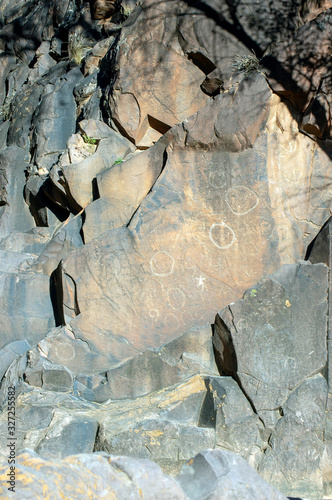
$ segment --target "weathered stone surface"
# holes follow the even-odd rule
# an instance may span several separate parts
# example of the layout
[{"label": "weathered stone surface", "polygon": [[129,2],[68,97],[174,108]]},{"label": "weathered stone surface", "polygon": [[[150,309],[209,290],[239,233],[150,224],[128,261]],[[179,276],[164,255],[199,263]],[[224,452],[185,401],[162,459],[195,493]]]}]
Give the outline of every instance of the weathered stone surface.
[{"label": "weathered stone surface", "polygon": [[[158,499],[163,500],[186,500],[187,497],[175,480],[165,475],[156,464],[147,460],[101,454],[83,454],[66,458],[59,462],[44,460],[30,450],[27,450],[17,458],[17,469],[19,477],[16,482],[16,495],[20,495],[28,500],[49,494],[56,500],[64,498],[79,499],[83,497],[100,498],[110,494],[113,498],[139,500],[143,496],[148,500]],[[2,466],[1,471],[1,493],[4,498],[7,493],[6,476],[6,466]],[[76,476],[73,481],[73,472]]]},{"label": "weathered stone surface", "polygon": [[2,335],[1,342],[2,346],[17,340],[27,340],[32,346],[41,339],[54,324],[54,317],[52,305],[49,294],[49,277],[39,273],[35,273],[26,271],[21,273],[7,273],[3,272],[0,277],[0,305],[2,312],[0,319],[0,330]]},{"label": "weathered stone surface", "polygon": [[116,159],[113,166],[98,173],[96,177],[99,199],[86,210],[86,218],[83,231],[87,242],[97,237],[106,231],[120,227],[129,222],[132,216],[143,200],[152,188],[160,174],[165,164],[165,154],[167,143],[167,139],[161,141],[156,145],[148,150],[132,156],[122,163],[121,156]]},{"label": "weathered stone surface", "polygon": [[[64,269],[76,283],[80,314],[72,322],[73,328],[82,329],[86,340],[98,337],[104,346],[112,345],[112,356],[119,362],[131,357],[134,351],[158,346],[195,326],[202,326],[213,321],[216,309],[240,297],[245,289],[286,262],[295,262],[304,256],[307,242],[315,236],[318,227],[329,217],[331,202],[329,192],[324,188],[332,170],[326,156],[318,148],[309,154],[313,145],[309,138],[298,134],[290,147],[295,119],[291,119],[287,108],[277,96],[272,97],[264,78],[259,75],[242,82],[236,92],[219,96],[185,124],[168,133],[176,136],[167,148],[167,162],[153,189],[143,201],[127,227],[104,233],[64,261]],[[242,108],[246,110],[240,121],[238,112]],[[94,308],[89,307],[91,294],[94,298]]]},{"label": "weathered stone surface", "polygon": [[24,270],[32,264],[37,257],[34,255],[15,252],[11,252],[5,251],[0,250],[0,272],[13,273],[17,272],[20,270]]},{"label": "weathered stone surface", "polygon": [[0,240],[9,235],[13,231],[23,231],[30,230],[34,225],[33,219],[25,202],[23,196],[23,191],[25,183],[25,174],[24,172],[27,167],[24,150],[16,146],[11,146],[0,152]]},{"label": "weathered stone surface", "polygon": [[[53,330],[28,353],[28,362],[24,375],[24,381],[30,385],[50,389],[45,385],[46,379],[45,370],[54,370],[62,373],[68,382],[64,387],[60,377],[58,384],[56,380],[51,390],[60,391],[67,390],[87,399],[101,403],[109,399],[126,399],[141,396],[177,383],[191,375],[202,373],[218,374],[215,364],[212,347],[211,326],[205,328],[188,332],[172,342],[163,346],[157,350],[149,350],[136,356],[131,360],[111,370],[107,370],[109,365],[109,357],[102,347],[98,350],[96,343],[87,344],[84,338],[80,339],[80,332],[71,330],[69,327]],[[68,373],[72,374],[72,381]]]},{"label": "weathered stone surface", "polygon": [[47,459],[60,459],[66,456],[82,453],[90,453],[93,451],[98,424],[97,420],[93,418],[81,417],[71,418],[69,415],[67,418],[59,420],[54,419],[50,424],[44,437],[38,445],[36,450],[39,455]]},{"label": "weathered stone surface", "polygon": [[[17,454],[26,447],[52,459],[97,449],[155,459],[166,473],[176,475],[184,462],[207,447],[214,448],[190,463],[183,474],[185,494],[154,465],[127,458],[90,454],[69,463],[78,483],[68,485],[67,467],[57,462],[59,497],[82,498],[93,484],[92,496],[112,495],[121,498],[174,498],[208,497],[255,498],[265,486],[255,486],[234,466],[227,476],[216,464],[225,450],[238,453],[288,495],[316,500],[332,495],[331,325],[326,322],[331,293],[326,267],[297,261],[305,257],[331,266],[330,231],[331,202],[330,77],[330,2],[239,1],[173,2],[154,0],[116,2],[111,18],[108,2],[4,0],[0,8],[0,152],[0,305],[2,309],[0,367],[0,454],[8,467],[8,387],[16,386]],[[41,477],[41,469],[54,467],[33,456],[17,462],[19,497],[42,497],[53,479]],[[215,343],[212,347],[211,329],[216,313],[226,306],[213,326]],[[23,469],[35,459],[35,469]],[[99,8],[99,22],[91,20]],[[237,483],[234,491],[224,489]]]},{"label": "weathered stone surface", "polygon": [[[147,3],[146,10],[142,10],[133,24],[129,22],[130,18],[125,22],[119,41],[117,59],[116,63],[118,70],[109,99],[110,110],[113,122],[129,137],[134,140],[136,145],[147,147],[151,145],[172,126],[182,121],[194,113],[208,102],[208,97],[201,91],[200,86],[205,77],[204,73],[187,58],[181,49],[179,42],[172,44],[172,28],[176,34],[176,18],[170,15],[167,21],[171,26],[165,25],[165,4],[155,5]],[[136,78],[131,78],[132,70]],[[175,9],[171,6],[169,14]],[[148,59],[149,65],[144,64]],[[168,29],[170,33],[166,35]]]},{"label": "weathered stone surface", "polygon": [[65,258],[70,252],[79,248],[83,245],[81,233],[82,225],[82,217],[79,215],[67,220],[63,224],[58,225],[51,238],[40,252],[38,257],[30,266],[30,270],[41,271],[46,275],[51,275],[57,268],[61,259]]},{"label": "weathered stone surface", "polygon": [[30,133],[33,116],[40,101],[41,96],[45,89],[44,85],[48,83],[53,85],[58,80],[66,73],[67,65],[66,63],[61,62],[55,66],[34,85],[25,85],[15,96],[12,103],[14,110],[7,136],[7,146],[16,145],[22,148],[27,152],[30,150]]},{"label": "weathered stone surface", "polygon": [[97,140],[109,138],[113,138],[113,141],[117,142],[120,144],[122,139],[123,145],[125,142],[122,137],[109,127],[103,122],[99,120],[83,120],[79,123],[79,127],[86,136],[91,139]]},{"label": "weathered stone surface", "polygon": [[45,227],[37,227],[28,232],[20,232],[12,231],[7,237],[2,240],[0,244],[0,248],[5,251],[13,252],[26,253],[37,255],[41,254],[40,253],[48,242],[51,236],[51,232],[49,228]]},{"label": "weathered stone surface", "polygon": [[126,139],[121,136],[116,132],[110,129],[105,125],[107,128],[107,138],[103,139],[100,137],[100,141],[96,152],[89,156],[79,163],[72,163],[61,168],[62,177],[61,182],[65,187],[66,190],[79,206],[83,208],[94,199],[94,184],[96,175],[110,168],[117,160],[122,159],[135,149],[133,145]]},{"label": "weathered stone surface", "polygon": [[261,476],[274,485],[287,495],[295,497],[323,498],[324,494],[322,473],[324,456],[323,429],[326,403],[327,399],[327,386],[326,379],[319,374],[307,379],[292,392],[283,406],[283,416],[278,422],[269,442],[270,446],[263,456],[258,469]]},{"label": "weathered stone surface", "polygon": [[[48,366],[44,363],[39,374],[39,383],[37,371],[29,371],[29,367],[23,376],[25,392],[17,396],[16,408],[17,420],[24,419],[24,424],[19,427],[16,446],[17,452],[27,447],[36,451],[46,458],[50,457],[52,453],[59,457],[84,451],[98,450],[156,460],[167,473],[176,474],[182,464],[200,450],[208,447],[212,448],[216,446],[233,451],[240,451],[252,464],[256,463],[258,449],[262,441],[260,437],[261,423],[248,404],[236,383],[227,377],[197,375],[174,385],[138,398],[118,401],[110,400],[100,405],[84,402],[71,395],[61,392],[55,393],[50,391],[55,380],[57,367]],[[0,419],[0,437],[5,443],[7,426],[6,414],[1,414]],[[44,389],[42,392],[25,384],[31,380]],[[33,353],[29,351],[27,359],[30,367]],[[79,433],[85,434],[85,438],[77,439]],[[50,384],[46,381],[48,369]],[[1,455],[5,456],[6,445]],[[63,372],[59,380],[64,381]]]},{"label": "weathered stone surface", "polygon": [[322,264],[313,265],[304,262],[297,265],[286,265],[269,278],[249,289],[242,299],[224,309],[216,316],[214,344],[219,356],[220,368],[229,374],[235,374],[259,414],[269,427],[279,415],[278,409],[284,405],[289,393],[302,381],[325,368],[327,361],[326,339],[327,333],[327,267]]},{"label": "weathered stone surface", "polygon": [[84,61],[84,75],[91,75],[94,71],[98,70],[102,59],[106,54],[114,40],[114,37],[111,36],[106,39],[99,41],[88,54]]},{"label": "weathered stone surface", "polygon": [[69,136],[75,132],[76,118],[76,106],[73,94],[73,89],[82,78],[82,75],[77,67],[66,74],[66,77],[61,79],[54,84],[50,84],[43,97],[34,116],[32,124],[33,125],[32,140],[34,151],[33,160],[38,167],[43,167],[50,168],[57,160],[59,156],[65,149]]},{"label": "weathered stone surface", "polygon": [[1,381],[7,369],[13,361],[21,355],[28,351],[30,347],[29,343],[25,340],[21,340],[19,341],[15,341],[8,344],[1,349],[0,356],[0,379]]},{"label": "weathered stone surface", "polygon": [[286,500],[284,496],[260,477],[257,473],[253,471],[245,460],[235,454],[221,450],[208,450],[200,453],[183,468],[177,479],[178,482],[190,500],[203,500],[207,499],[216,500],[221,498],[232,500],[237,500],[238,498],[252,500],[250,499],[264,500],[268,498],[272,500]]},{"label": "weathered stone surface", "polygon": [[237,384],[231,377],[212,377],[208,379],[209,384],[208,388],[213,400],[213,405],[215,412],[216,446],[228,450],[235,452],[245,458],[253,467],[256,466],[266,445],[266,435],[263,424],[253,410],[250,403]]}]

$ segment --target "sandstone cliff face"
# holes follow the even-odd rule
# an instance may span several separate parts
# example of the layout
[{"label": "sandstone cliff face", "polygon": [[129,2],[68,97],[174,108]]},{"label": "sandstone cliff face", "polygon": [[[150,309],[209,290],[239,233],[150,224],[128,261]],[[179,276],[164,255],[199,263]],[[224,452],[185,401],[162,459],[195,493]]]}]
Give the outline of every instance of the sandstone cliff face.
[{"label": "sandstone cliff face", "polygon": [[[332,494],[331,325],[331,212],[332,208],[331,65],[332,15],[330,2],[180,2],[147,0],[143,2],[39,2],[3,2],[0,11],[0,148],[0,283],[1,459],[1,496],[7,496],[8,394],[16,387],[15,488],[23,498],[34,498],[54,486],[55,474],[60,478],[54,498],[81,498],[83,490],[97,498],[107,489],[106,498],[220,498],[281,499],[285,496],[319,499]],[[67,478],[76,470],[75,484]]]}]

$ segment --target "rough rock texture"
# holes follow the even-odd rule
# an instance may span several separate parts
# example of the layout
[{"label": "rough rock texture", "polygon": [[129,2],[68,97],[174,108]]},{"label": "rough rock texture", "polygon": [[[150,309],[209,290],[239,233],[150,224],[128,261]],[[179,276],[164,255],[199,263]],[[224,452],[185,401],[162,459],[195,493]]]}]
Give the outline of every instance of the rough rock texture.
[{"label": "rough rock texture", "polygon": [[[8,437],[15,437],[16,486],[18,497],[35,498],[51,493],[52,498],[186,498],[306,498],[318,500],[332,496],[332,283],[330,272],[332,266],[331,22],[331,1],[163,1],[53,0],[3,1],[0,8],[0,429],[1,478],[8,474]],[[15,436],[8,435],[9,398],[15,386]],[[1,481],[1,497],[11,498],[5,481]]]},{"label": "rough rock texture", "polygon": [[327,268],[324,264],[311,265],[304,262],[296,266],[286,265],[269,278],[249,289],[241,300],[229,306],[217,315],[214,332],[214,344],[219,355],[220,368],[227,373],[237,375],[243,389],[252,402],[261,418],[268,422],[273,421],[275,412],[284,405],[288,395],[300,382],[324,369],[327,362],[326,335],[327,329],[327,297],[328,291]]},{"label": "rough rock texture", "polygon": [[[229,452],[219,452],[207,451],[191,460],[177,479],[171,478],[162,472],[158,466],[151,461],[101,453],[97,453],[92,456],[85,454],[80,454],[57,462],[44,460],[29,450],[27,450],[18,457],[18,470],[21,478],[17,482],[17,494],[22,495],[28,500],[40,495],[44,496],[50,493],[54,499],[66,498],[79,499],[83,497],[101,498],[111,494],[108,498],[130,499],[165,500],[190,500],[210,498],[218,498],[237,499],[239,493],[243,499],[262,500],[260,499],[286,500],[284,496],[258,476],[244,460]],[[197,483],[197,468],[204,461],[205,469],[198,472],[203,483]],[[5,467],[0,467],[0,478],[5,482]],[[35,485],[32,493],[29,485],[32,479]],[[5,495],[5,487],[0,492]],[[108,490],[111,483],[112,491]],[[75,472],[75,481],[72,480]],[[57,479],[60,475],[61,481]]]},{"label": "rough rock texture", "polygon": [[[81,331],[86,341],[100,342],[110,346],[113,362],[120,362],[149,347],[155,347],[189,329],[212,322],[217,308],[239,298],[245,289],[286,262],[295,262],[305,254],[306,245],[329,216],[330,194],[324,187],[332,173],[327,156],[304,135],[297,135],[295,142],[290,142],[295,121],[278,97],[273,96],[263,76],[258,75],[242,82],[236,92],[220,95],[186,123],[169,131],[165,138],[174,135],[165,151],[166,163],[149,196],[145,198],[133,217],[127,216],[127,225],[114,232],[106,232],[78,251],[70,255],[63,265],[64,272],[74,281],[80,313],[70,324]],[[105,172],[97,180],[102,200],[108,194],[103,187]],[[161,142],[149,149],[149,157],[155,152],[162,161]],[[244,118],[238,119],[241,108],[247,109]],[[94,297],[94,308],[90,307],[91,293]],[[131,203],[132,212],[138,203]],[[120,196],[111,192],[114,200]]]},{"label": "rough rock texture", "polygon": [[[183,468],[177,479],[180,484],[190,499],[194,500],[223,498],[227,499],[236,498],[234,494],[236,492],[237,498],[249,499],[254,498],[260,499],[270,498],[275,500],[284,499],[285,497],[264,481],[253,474],[248,464],[238,456],[222,450],[214,451],[208,450],[199,454],[185,466]],[[201,481],[202,476],[206,478],[206,481]]]}]

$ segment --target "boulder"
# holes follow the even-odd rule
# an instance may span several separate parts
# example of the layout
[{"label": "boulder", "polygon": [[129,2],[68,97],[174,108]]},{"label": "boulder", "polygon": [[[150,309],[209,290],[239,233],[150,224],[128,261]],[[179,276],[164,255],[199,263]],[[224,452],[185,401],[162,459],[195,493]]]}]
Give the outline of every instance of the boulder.
[{"label": "boulder", "polygon": [[[59,183],[63,185],[68,196],[74,199],[77,205],[83,208],[95,198],[100,195],[95,192],[96,186],[96,176],[105,170],[109,169],[117,160],[124,158],[135,149],[129,141],[105,125],[104,132],[100,134],[105,136],[105,129],[107,129],[106,139],[101,137],[96,152],[79,162],[63,166],[60,172],[61,176],[56,183],[57,187]],[[90,121],[90,127],[97,126],[95,121]],[[94,132],[98,135],[101,133]],[[86,130],[90,130],[88,126]]]},{"label": "boulder", "polygon": [[[67,498],[78,500],[87,495],[101,497],[106,495],[113,495],[118,498],[138,500],[143,496],[148,500],[158,499],[163,500],[186,500],[187,497],[175,480],[162,473],[159,467],[151,461],[127,457],[111,456],[103,453],[89,454],[84,454],[68,457],[60,461],[46,460],[41,458],[35,453],[30,450],[26,450],[17,457],[17,473],[15,493],[29,500],[49,493],[56,500]],[[7,495],[7,486],[5,482],[8,465],[1,467],[1,477],[5,477],[1,484],[1,495]],[[75,476],[73,481],[73,472]]]},{"label": "boulder", "polygon": [[28,165],[25,160],[25,154],[24,150],[16,146],[10,146],[0,152],[0,241],[11,234],[12,231],[26,231],[32,229],[34,226],[33,218],[29,212],[29,209],[24,200],[23,193],[26,178],[25,171]]},{"label": "boulder", "polygon": [[[87,344],[80,336],[80,332],[72,330],[66,327],[51,330],[46,337],[30,350],[28,354],[28,363],[24,372],[24,379],[29,385],[51,389],[45,385],[48,374],[54,369],[59,375],[53,384],[51,390],[59,392],[65,389],[86,399],[101,403],[109,399],[115,400],[139,397],[177,383],[191,375],[202,373],[218,374],[215,364],[212,346],[211,327],[191,331],[184,334],[174,341],[164,345],[160,349],[150,350],[139,354],[131,360],[111,370],[107,370],[109,361],[102,348],[98,349],[97,345]],[[66,385],[62,381],[61,374],[66,378]]]},{"label": "boulder", "polygon": [[327,296],[328,292],[327,267],[323,264],[312,265],[306,261],[295,265],[285,265],[270,277],[255,285],[245,293],[243,298],[227,307],[216,316],[214,334],[214,344],[218,354],[219,368],[226,373],[236,377],[256,410],[268,427],[273,425],[290,393],[307,378],[323,370],[327,362],[326,334],[327,330]]},{"label": "boulder", "polygon": [[52,303],[50,298],[49,289],[49,277],[41,273],[37,273],[28,270],[19,273],[3,272],[0,276],[0,304],[2,312],[0,320],[0,330],[2,335],[1,346],[2,347],[11,342],[19,340],[27,340],[31,346],[33,345],[44,337],[48,330],[55,325]]},{"label": "boulder", "polygon": [[216,500],[220,498],[231,500],[237,500],[238,498],[251,500],[252,499],[263,500],[267,499],[280,500],[286,500],[286,497],[275,488],[262,479],[256,472],[251,469],[247,462],[236,454],[221,450],[207,450],[200,453],[191,460],[185,465],[176,479],[190,500],[203,500],[207,499]]},{"label": "boulder", "polygon": [[269,440],[270,445],[263,456],[258,467],[259,474],[266,480],[270,482],[287,495],[294,497],[323,498],[325,492],[324,489],[322,472],[324,468],[327,450],[324,443],[323,432],[324,421],[327,398],[327,383],[325,378],[319,374],[304,380],[289,396],[282,408],[283,414]]},{"label": "boulder", "polygon": [[34,149],[33,161],[39,168],[43,167],[49,169],[57,161],[59,156],[65,149],[69,136],[75,132],[76,122],[76,105],[73,94],[73,89],[83,77],[78,68],[75,68],[66,74],[66,77],[54,82],[50,82],[42,98],[32,121],[32,145]]}]

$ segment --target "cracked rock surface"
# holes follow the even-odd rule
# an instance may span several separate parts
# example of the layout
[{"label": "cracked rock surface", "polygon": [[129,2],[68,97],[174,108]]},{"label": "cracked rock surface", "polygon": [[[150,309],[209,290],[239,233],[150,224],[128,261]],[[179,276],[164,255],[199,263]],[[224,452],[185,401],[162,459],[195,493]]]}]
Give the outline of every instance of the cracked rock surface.
[{"label": "cracked rock surface", "polygon": [[[36,498],[52,492],[52,498],[187,499],[282,499],[287,497],[319,500],[332,496],[332,343],[331,301],[332,231],[331,38],[332,2],[181,1],[85,0],[2,1],[0,8],[0,478],[1,498],[11,498],[7,440],[15,437],[15,491],[21,498]],[[8,435],[8,395],[15,391],[15,434]]]}]

